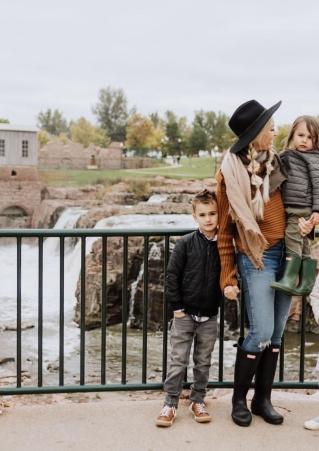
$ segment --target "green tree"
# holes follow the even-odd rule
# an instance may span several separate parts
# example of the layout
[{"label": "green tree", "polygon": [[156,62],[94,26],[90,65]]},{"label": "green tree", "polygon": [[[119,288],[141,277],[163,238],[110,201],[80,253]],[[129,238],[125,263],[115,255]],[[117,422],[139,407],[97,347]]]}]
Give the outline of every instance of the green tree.
[{"label": "green tree", "polygon": [[195,115],[192,126],[192,130],[189,139],[188,146],[190,154],[196,153],[200,150],[205,150],[208,146],[208,135],[206,127],[206,121],[205,112],[201,110],[201,111],[195,113]]},{"label": "green tree", "polygon": [[10,123],[8,119],[4,118],[0,118],[0,123],[8,123],[6,124]]},{"label": "green tree", "polygon": [[162,149],[166,152],[171,155],[181,155],[183,151],[185,152],[190,133],[191,132],[185,117],[178,118],[172,111],[167,111],[165,114],[165,136],[162,142]]},{"label": "green tree", "polygon": [[223,151],[230,147],[235,138],[234,134],[230,129],[228,125],[228,121],[229,119],[227,115],[221,112],[215,113],[214,111],[206,112],[206,127],[208,135],[208,145],[210,149],[215,149],[219,151]]},{"label": "green tree", "polygon": [[69,128],[66,120],[63,116],[62,112],[56,109],[54,110],[49,109],[44,112],[41,111],[37,117],[38,123],[38,127],[42,130],[46,130],[50,134],[55,136],[59,136],[61,134],[69,134]]},{"label": "green tree", "polygon": [[116,141],[125,142],[126,130],[129,113],[128,110],[127,99],[123,90],[121,89],[115,89],[109,86],[100,90],[98,96],[98,101],[91,111],[97,116],[97,120],[101,128],[105,130],[106,134],[110,137],[112,141]]},{"label": "green tree", "polygon": [[71,137],[72,141],[82,144],[86,148],[91,144],[97,145],[101,147],[107,147],[110,142],[110,140],[104,130],[98,127],[96,127],[83,117],[82,117],[76,121],[71,123],[70,128]]},{"label": "green tree", "polygon": [[156,111],[155,113],[151,113],[149,116],[150,119],[153,123],[156,128],[161,128],[163,129],[165,125],[164,121],[159,115]]},{"label": "green tree", "polygon": [[290,127],[289,125],[285,124],[280,126],[279,126],[277,130],[276,135],[274,139],[274,147],[279,151],[283,150],[286,144],[286,141],[289,133]]}]

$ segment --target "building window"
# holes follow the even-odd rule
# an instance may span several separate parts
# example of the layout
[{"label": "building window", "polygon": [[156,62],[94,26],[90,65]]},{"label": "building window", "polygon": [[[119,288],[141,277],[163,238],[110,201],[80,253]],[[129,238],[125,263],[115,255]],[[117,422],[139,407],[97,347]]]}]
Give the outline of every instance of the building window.
[{"label": "building window", "polygon": [[0,157],[4,157],[5,155],[5,141],[4,139],[0,139]]},{"label": "building window", "polygon": [[22,140],[22,157],[28,157],[28,141],[26,140]]}]

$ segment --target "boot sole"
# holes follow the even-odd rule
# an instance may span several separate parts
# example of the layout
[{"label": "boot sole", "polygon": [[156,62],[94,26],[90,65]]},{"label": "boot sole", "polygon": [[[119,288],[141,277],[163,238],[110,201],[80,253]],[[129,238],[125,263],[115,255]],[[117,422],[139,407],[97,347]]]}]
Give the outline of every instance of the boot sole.
[{"label": "boot sole", "polygon": [[281,291],[285,293],[285,294],[292,295],[297,295],[298,293],[293,289],[291,289],[287,287],[281,285],[277,283],[271,283],[270,286],[275,289],[279,291]]},{"label": "boot sole", "polygon": [[284,419],[282,418],[278,418],[278,420],[272,420],[266,417],[265,417],[260,413],[257,412],[259,411],[254,411],[252,408],[251,412],[256,416],[260,416],[266,422],[270,424],[277,425],[279,425],[283,423]]},{"label": "boot sole", "polygon": [[235,424],[242,427],[246,427],[250,426],[252,420],[251,420],[248,422],[243,422],[239,421],[232,416],[232,419]]}]

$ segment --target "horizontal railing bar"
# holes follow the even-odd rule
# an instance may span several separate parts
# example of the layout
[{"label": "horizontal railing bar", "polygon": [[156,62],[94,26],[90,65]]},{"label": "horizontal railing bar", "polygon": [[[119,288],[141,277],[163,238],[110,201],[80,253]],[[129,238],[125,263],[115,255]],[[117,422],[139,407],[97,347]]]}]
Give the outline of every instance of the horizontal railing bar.
[{"label": "horizontal railing bar", "polygon": [[181,229],[167,228],[158,228],[136,229],[126,228],[116,229],[106,228],[104,229],[0,229],[0,238],[5,237],[62,237],[60,236],[69,237],[91,237],[114,236],[118,237],[121,236],[180,236],[195,230],[194,228],[185,228]]},{"label": "horizontal railing bar", "polygon": [[[124,391],[155,390],[163,390],[163,383],[148,383],[146,384],[109,384],[105,385],[89,384],[83,386],[77,385],[54,386],[38,387],[25,387],[27,386],[16,388],[12,387],[2,388],[0,390],[0,396],[12,395],[33,394],[71,393],[84,392]],[[314,381],[312,382],[305,382],[301,383],[296,381],[297,382],[277,382],[273,384],[273,389],[319,389],[319,382]],[[231,381],[217,382],[219,381],[208,382],[208,388],[233,388],[233,382]],[[191,382],[183,384],[183,388],[190,388]],[[254,387],[253,383],[250,387]]]}]

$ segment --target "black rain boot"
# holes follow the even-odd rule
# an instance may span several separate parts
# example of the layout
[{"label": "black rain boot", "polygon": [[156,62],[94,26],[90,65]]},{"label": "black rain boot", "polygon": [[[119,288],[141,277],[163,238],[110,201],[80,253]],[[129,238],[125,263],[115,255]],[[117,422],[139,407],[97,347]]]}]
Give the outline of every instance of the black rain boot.
[{"label": "black rain boot", "polygon": [[251,410],[254,415],[259,415],[268,423],[276,425],[282,424],[284,419],[273,407],[271,401],[271,396],[272,386],[275,374],[279,352],[278,346],[268,346],[263,352],[255,376],[255,393],[251,403]]},{"label": "black rain boot", "polygon": [[292,254],[288,253],[286,257],[286,261],[285,266],[283,277],[279,281],[275,281],[270,284],[271,287],[283,292],[287,294],[294,294],[297,286],[299,273],[301,265],[301,257],[296,254]]},{"label": "black rain boot", "polygon": [[299,286],[294,290],[294,294],[302,296],[305,296],[310,294],[313,288],[316,279],[317,267],[317,260],[309,258],[302,260],[301,267],[301,274],[300,278],[301,280]]},{"label": "black rain boot", "polygon": [[251,412],[248,410],[246,398],[252,380],[262,353],[247,352],[242,349],[238,343],[234,377],[234,390],[232,400],[232,404],[233,406],[231,415],[234,422],[240,426],[249,426],[252,420]]}]

